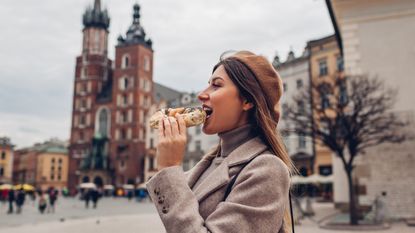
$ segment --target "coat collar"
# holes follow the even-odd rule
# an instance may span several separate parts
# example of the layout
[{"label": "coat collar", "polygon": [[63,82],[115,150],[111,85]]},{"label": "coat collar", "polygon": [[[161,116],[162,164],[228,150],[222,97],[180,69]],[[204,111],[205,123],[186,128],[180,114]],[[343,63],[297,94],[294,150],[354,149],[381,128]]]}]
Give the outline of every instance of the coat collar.
[{"label": "coat collar", "polygon": [[[202,182],[195,190],[193,190],[199,202],[210,194],[228,183],[230,179],[229,174],[229,170],[231,167],[243,164],[249,161],[249,160],[265,151],[267,147],[259,137],[254,137],[256,138],[251,139],[240,146],[228,155],[216,169],[208,176]],[[193,169],[189,171],[188,178],[188,183],[191,189],[201,175],[210,165],[212,161],[216,154],[210,153],[204,156],[201,161],[197,163]]]}]

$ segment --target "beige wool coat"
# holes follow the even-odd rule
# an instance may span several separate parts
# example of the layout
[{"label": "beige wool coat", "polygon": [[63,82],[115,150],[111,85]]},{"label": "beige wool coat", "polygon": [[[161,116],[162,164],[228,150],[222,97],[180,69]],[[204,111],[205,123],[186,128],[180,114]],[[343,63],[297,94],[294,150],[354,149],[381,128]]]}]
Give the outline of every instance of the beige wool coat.
[{"label": "beige wool coat", "polygon": [[[218,167],[202,181],[200,185],[194,190],[192,188],[200,176],[209,166],[215,154],[206,154],[192,169],[185,173],[180,166],[169,167],[161,170],[147,182],[147,189],[154,203],[167,232],[172,233],[269,233],[285,232],[281,229],[285,210],[289,205],[289,174],[287,166],[276,156],[268,151],[266,146],[258,136],[241,145],[228,155]],[[225,201],[223,201],[227,186],[230,181],[243,165],[250,161],[253,157],[257,157],[242,169],[233,186],[232,190]]]}]

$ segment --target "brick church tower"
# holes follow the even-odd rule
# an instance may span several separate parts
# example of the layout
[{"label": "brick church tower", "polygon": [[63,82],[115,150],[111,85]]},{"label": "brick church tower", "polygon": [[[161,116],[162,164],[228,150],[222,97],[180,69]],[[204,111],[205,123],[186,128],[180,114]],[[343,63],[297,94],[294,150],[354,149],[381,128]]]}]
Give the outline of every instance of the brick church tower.
[{"label": "brick church tower", "polygon": [[135,184],[143,181],[143,168],[145,149],[145,133],[144,118],[152,102],[152,75],[153,53],[151,40],[147,39],[145,32],[140,23],[140,5],[134,5],[133,21],[125,37],[119,35],[114,64],[107,56],[109,19],[107,11],[101,9],[100,0],[95,0],[93,8],[88,8],[83,15],[83,41],[82,54],[76,58],[75,80],[73,101],[72,124],[69,151],[70,157],[68,186],[73,192],[80,183],[87,182],[93,182],[99,186],[110,184],[117,186],[125,184]]}]

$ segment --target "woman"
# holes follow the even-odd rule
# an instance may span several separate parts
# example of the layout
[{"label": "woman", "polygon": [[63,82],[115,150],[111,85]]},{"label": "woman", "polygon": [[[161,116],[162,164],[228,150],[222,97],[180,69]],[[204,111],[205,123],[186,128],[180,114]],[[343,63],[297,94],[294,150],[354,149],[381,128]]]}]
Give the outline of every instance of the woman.
[{"label": "woman", "polygon": [[208,116],[203,126],[203,132],[207,134],[218,134],[220,142],[216,150],[206,155],[189,171],[184,173],[181,166],[186,146],[186,128],[183,118],[179,115],[159,120],[159,143],[157,147],[157,161],[159,172],[148,181],[147,186],[150,195],[155,204],[167,232],[176,233],[190,233],[209,232],[216,233],[247,232],[254,233],[289,232],[289,174],[292,164],[276,131],[280,114],[279,101],[282,94],[282,84],[279,76],[267,59],[247,51],[240,51],[220,61],[214,68],[207,88],[198,95]]}]

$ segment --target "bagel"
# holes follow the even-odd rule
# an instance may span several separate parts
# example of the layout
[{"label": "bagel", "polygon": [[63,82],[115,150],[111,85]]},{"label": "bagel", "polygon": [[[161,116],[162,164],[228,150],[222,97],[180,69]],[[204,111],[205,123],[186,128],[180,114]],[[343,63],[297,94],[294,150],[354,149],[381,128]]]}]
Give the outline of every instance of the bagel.
[{"label": "bagel", "polygon": [[183,108],[185,107],[180,107],[178,108],[171,108],[161,109],[159,110],[150,117],[150,127],[154,129],[158,129],[159,124],[159,120],[167,116],[175,117],[176,113],[181,114],[185,122],[186,126],[186,127],[190,127],[194,126],[199,125],[205,122],[207,113],[200,107],[191,107]]}]

